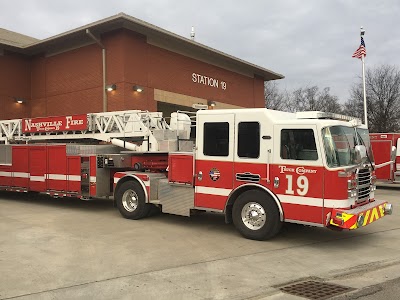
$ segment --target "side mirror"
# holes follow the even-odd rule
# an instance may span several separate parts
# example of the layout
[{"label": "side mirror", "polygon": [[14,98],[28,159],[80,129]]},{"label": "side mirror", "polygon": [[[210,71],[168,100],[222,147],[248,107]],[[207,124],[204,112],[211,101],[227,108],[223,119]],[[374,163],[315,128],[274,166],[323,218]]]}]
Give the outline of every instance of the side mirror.
[{"label": "side mirror", "polygon": [[391,161],[395,162],[396,158],[396,156],[397,150],[395,146],[392,146],[391,157]]},{"label": "side mirror", "polygon": [[366,161],[367,157],[367,153],[366,148],[364,145],[357,145],[355,146],[354,157],[354,163],[358,165],[362,164]]}]

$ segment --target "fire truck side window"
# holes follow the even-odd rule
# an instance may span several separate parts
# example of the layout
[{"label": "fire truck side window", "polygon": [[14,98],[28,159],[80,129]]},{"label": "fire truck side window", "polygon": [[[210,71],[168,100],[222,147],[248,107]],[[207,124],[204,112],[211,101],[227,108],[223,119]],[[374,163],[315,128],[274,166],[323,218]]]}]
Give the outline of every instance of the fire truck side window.
[{"label": "fire truck side window", "polygon": [[203,147],[204,147],[203,151],[204,155],[211,156],[229,156],[229,122],[210,122],[208,123],[204,123],[204,134]]},{"label": "fire truck side window", "polygon": [[258,158],[260,151],[260,124],[257,122],[240,122],[238,125],[238,156],[242,158]]},{"label": "fire truck side window", "polygon": [[312,129],[282,129],[281,132],[281,152],[280,154],[282,159],[301,160],[317,160],[318,157],[315,140],[314,133]]}]

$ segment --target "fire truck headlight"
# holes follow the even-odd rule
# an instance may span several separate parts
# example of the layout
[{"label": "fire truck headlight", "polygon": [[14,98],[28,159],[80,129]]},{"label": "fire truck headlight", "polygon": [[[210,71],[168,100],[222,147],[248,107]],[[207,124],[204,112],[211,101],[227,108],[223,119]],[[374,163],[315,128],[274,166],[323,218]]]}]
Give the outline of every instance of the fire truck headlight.
[{"label": "fire truck headlight", "polygon": [[349,190],[348,193],[348,198],[353,198],[357,197],[357,190]]},{"label": "fire truck headlight", "polygon": [[362,227],[365,219],[364,215],[359,215],[357,218],[357,227]]},{"label": "fire truck headlight", "polygon": [[387,202],[384,208],[385,215],[391,215],[393,212],[393,208],[392,204],[388,203]]},{"label": "fire truck headlight", "polygon": [[349,179],[348,182],[348,188],[349,190],[353,189],[357,187],[357,181],[354,179]]}]

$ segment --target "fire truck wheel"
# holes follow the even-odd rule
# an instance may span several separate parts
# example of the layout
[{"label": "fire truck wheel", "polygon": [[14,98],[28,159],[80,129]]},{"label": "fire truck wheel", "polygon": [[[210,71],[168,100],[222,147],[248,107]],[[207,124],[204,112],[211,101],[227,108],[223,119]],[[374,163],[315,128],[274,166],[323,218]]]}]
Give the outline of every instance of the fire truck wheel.
[{"label": "fire truck wheel", "polygon": [[143,190],[139,183],[134,181],[128,181],[123,183],[119,188],[116,193],[116,200],[117,206],[119,210],[123,217],[130,219],[140,219],[146,217],[149,213],[151,209],[151,205],[145,202],[145,195]]},{"label": "fire truck wheel", "polygon": [[280,230],[282,225],[278,208],[274,201],[265,193],[259,190],[249,190],[240,195],[233,205],[232,218],[233,216],[233,222],[238,231],[246,238],[256,240],[264,240],[269,239],[276,235]]}]

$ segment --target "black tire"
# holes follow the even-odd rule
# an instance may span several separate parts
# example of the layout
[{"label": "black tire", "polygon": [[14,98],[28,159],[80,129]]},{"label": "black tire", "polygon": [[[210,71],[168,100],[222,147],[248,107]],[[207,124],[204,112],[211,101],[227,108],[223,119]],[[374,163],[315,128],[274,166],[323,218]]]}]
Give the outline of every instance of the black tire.
[{"label": "black tire", "polygon": [[149,214],[151,209],[151,205],[145,202],[145,194],[142,187],[138,182],[132,180],[122,183],[118,189],[115,194],[116,202],[118,208],[122,216],[129,219],[133,219],[137,220],[145,217]]},{"label": "black tire", "polygon": [[[262,191],[258,190],[250,190],[241,194],[234,203],[232,214],[233,222],[238,231],[246,238],[254,240],[266,240],[275,236],[280,230],[282,226],[282,222],[280,220],[280,212],[274,200],[269,195]],[[242,220],[252,212],[255,214],[253,219]]]}]

